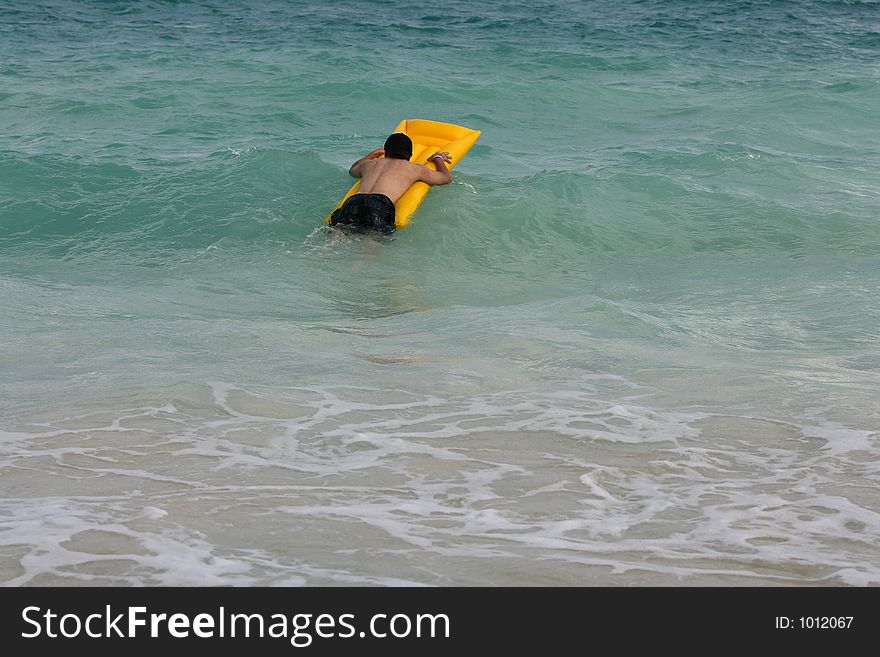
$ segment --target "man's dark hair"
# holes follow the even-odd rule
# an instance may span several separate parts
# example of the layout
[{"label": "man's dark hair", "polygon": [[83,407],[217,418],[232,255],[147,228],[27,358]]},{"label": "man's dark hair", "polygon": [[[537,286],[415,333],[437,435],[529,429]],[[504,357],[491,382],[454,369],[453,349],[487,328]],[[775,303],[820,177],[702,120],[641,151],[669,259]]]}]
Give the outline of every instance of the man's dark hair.
[{"label": "man's dark hair", "polygon": [[399,159],[410,160],[412,156],[413,145],[412,141],[406,134],[400,133],[394,133],[388,137],[384,145],[385,157]]}]

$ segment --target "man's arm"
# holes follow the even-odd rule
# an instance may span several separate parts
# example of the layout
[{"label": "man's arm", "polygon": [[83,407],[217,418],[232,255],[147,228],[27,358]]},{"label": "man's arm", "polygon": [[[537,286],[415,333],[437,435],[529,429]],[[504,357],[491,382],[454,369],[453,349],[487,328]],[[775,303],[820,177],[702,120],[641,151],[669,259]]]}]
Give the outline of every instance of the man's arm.
[{"label": "man's arm", "polygon": [[359,159],[353,164],[351,166],[348,173],[353,177],[360,178],[362,174],[362,166],[366,161],[380,157],[384,155],[384,148],[379,148],[372,151],[367,155]]},{"label": "man's arm", "polygon": [[434,162],[437,170],[435,171],[423,165],[420,180],[430,185],[440,185],[449,184],[452,180],[451,173],[447,167],[447,163],[451,163],[452,159],[448,152],[437,152],[428,159]]}]

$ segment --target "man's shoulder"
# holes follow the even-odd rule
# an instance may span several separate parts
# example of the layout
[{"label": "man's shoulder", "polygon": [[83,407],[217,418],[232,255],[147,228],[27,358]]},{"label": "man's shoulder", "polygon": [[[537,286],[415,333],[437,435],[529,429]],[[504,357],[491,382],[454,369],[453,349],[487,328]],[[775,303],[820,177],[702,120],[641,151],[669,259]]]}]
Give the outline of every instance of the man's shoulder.
[{"label": "man's shoulder", "polygon": [[400,166],[422,166],[417,163],[409,160],[394,158],[380,158],[378,161],[389,164]]},{"label": "man's shoulder", "polygon": [[413,162],[405,160],[390,158],[378,158],[364,163],[376,168],[380,169],[391,168],[405,168],[422,167],[423,165]]},{"label": "man's shoulder", "polygon": [[389,173],[396,172],[402,174],[405,172],[412,172],[416,173],[428,168],[422,164],[406,160],[381,158],[381,159],[375,161],[383,163],[378,168],[379,171],[388,171]]}]

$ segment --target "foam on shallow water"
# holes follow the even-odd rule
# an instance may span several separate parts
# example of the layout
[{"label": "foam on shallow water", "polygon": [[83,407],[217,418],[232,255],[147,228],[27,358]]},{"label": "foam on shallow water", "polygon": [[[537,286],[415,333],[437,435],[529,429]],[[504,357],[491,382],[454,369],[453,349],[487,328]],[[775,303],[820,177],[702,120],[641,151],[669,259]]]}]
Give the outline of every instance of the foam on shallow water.
[{"label": "foam on shallow water", "polygon": [[651,410],[645,390],[600,377],[580,390],[541,394],[521,390],[466,397],[419,396],[399,391],[389,403],[387,390],[342,387],[267,389],[222,384],[171,391],[164,403],[42,420],[3,434],[2,475],[7,495],[2,503],[0,575],[6,584],[445,584],[839,584],[880,584],[880,517],[877,512],[877,434],[839,426],[796,424],[769,419]]}]

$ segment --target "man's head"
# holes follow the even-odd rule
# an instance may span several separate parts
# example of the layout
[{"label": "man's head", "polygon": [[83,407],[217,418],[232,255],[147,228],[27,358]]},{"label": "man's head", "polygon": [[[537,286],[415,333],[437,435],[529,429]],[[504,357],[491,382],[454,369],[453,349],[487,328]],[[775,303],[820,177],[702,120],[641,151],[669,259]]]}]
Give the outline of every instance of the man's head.
[{"label": "man's head", "polygon": [[402,133],[394,133],[388,137],[384,145],[385,157],[390,158],[409,160],[411,159],[413,146],[412,141],[408,136]]}]

